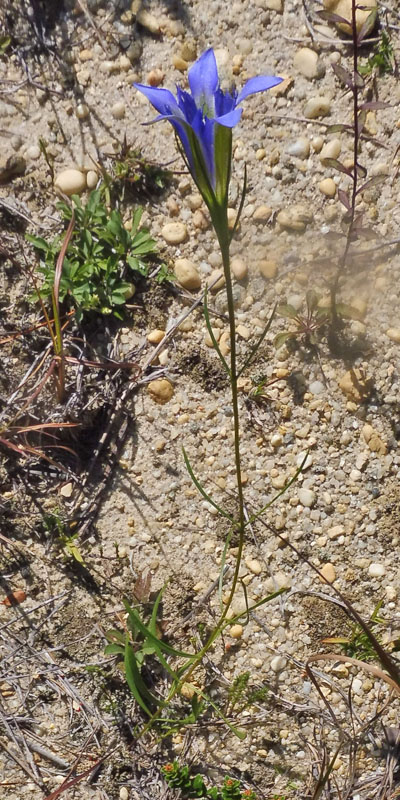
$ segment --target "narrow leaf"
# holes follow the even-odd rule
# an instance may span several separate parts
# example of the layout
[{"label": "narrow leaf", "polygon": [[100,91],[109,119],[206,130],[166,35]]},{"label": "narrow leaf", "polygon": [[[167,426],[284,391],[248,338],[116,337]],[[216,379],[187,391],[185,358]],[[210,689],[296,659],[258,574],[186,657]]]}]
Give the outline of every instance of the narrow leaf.
[{"label": "narrow leaf", "polygon": [[357,36],[357,45],[359,46],[362,42],[366,35],[372,31],[375,26],[377,18],[378,9],[374,7],[371,12],[367,17],[360,29]]},{"label": "narrow leaf", "polygon": [[352,90],[354,87],[353,79],[351,73],[345,69],[339,64],[333,63],[332,68],[335,74],[342,83]]},{"label": "narrow leaf", "polygon": [[351,211],[351,205],[349,197],[347,192],[343,191],[342,189],[338,189],[338,198],[339,200],[344,206],[348,211]]},{"label": "narrow leaf", "polygon": [[368,101],[359,106],[360,110],[379,110],[391,107],[391,105],[392,104],[381,101]]},{"label": "narrow leaf", "polygon": [[321,19],[331,22],[345,24],[351,28],[351,22],[345,18],[339,15],[332,12],[323,10],[317,12],[317,16]]},{"label": "narrow leaf", "polygon": [[345,174],[350,177],[352,177],[352,173],[351,170],[346,167],[342,164],[337,159],[331,158],[327,158],[325,159],[324,160],[324,166],[328,166],[335,169],[340,172]]},{"label": "narrow leaf", "polygon": [[128,640],[125,645],[124,662],[126,677],[129,688],[132,694],[139,705],[146,714],[151,717],[152,713],[146,703],[144,697],[146,698],[150,705],[157,701],[152,696],[145,685],[139,671],[133,650]]},{"label": "narrow leaf", "polygon": [[357,195],[360,194],[365,191],[365,190],[381,184],[385,182],[387,180],[387,176],[383,175],[377,175],[371,178],[358,189],[357,194]]},{"label": "narrow leaf", "polygon": [[232,522],[234,521],[233,517],[228,513],[223,510],[206,492],[194,474],[194,473],[185,450],[183,447],[183,454],[186,467],[193,482],[200,493],[213,507],[217,509],[220,514]]}]

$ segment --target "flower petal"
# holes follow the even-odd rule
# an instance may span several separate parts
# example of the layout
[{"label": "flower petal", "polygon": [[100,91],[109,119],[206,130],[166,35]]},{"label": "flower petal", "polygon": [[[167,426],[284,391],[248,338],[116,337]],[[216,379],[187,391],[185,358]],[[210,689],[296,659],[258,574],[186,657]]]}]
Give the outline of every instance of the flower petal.
[{"label": "flower petal", "polygon": [[242,113],[243,109],[237,108],[230,112],[219,117],[215,117],[215,122],[226,127],[233,128],[240,120]]},{"label": "flower petal", "polygon": [[239,94],[236,102],[239,104],[243,100],[249,96],[256,93],[267,90],[281,83],[283,79],[279,77],[269,76],[257,76],[248,80]]},{"label": "flower petal", "polygon": [[134,87],[146,96],[153,106],[160,114],[165,115],[178,114],[176,115],[181,116],[181,112],[179,111],[179,107],[175,98],[169,90],[162,88],[155,88],[136,83],[133,83]]},{"label": "flower petal", "polygon": [[197,105],[202,107],[205,102],[210,109],[214,109],[214,94],[217,90],[219,81],[216,61],[213,49],[210,48],[193,64],[188,73],[189,86],[194,99]]}]

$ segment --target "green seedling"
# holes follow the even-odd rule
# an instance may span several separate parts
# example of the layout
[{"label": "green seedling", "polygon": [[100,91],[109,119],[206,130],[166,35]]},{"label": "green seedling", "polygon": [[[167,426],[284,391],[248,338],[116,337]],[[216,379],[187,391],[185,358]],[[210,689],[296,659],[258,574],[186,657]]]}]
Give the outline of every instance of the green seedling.
[{"label": "green seedling", "polygon": [[72,534],[67,531],[66,526],[59,513],[53,512],[54,513],[44,515],[43,520],[44,525],[49,534],[56,534],[57,543],[64,551],[66,558],[71,557],[80,564],[84,565],[84,559],[77,545],[78,531],[76,533]]},{"label": "green seedling", "polygon": [[180,791],[180,797],[184,800],[188,798],[208,798],[211,800],[257,800],[255,793],[251,790],[242,790],[240,781],[230,777],[226,776],[221,787],[215,786],[207,787],[202,775],[191,776],[188,765],[180,766],[176,761],[165,765],[162,770],[165,779],[169,786]]},{"label": "green seedling", "polygon": [[281,347],[289,340],[299,340],[306,346],[316,346],[321,336],[323,329],[330,317],[330,312],[328,308],[319,306],[320,299],[314,290],[309,290],[306,294],[306,298],[305,302],[306,308],[304,313],[297,311],[292,305],[288,304],[278,306],[277,311],[278,315],[292,321],[296,327],[292,330],[279,333],[275,338],[274,343],[277,349]]},{"label": "green seedling", "polygon": [[369,57],[365,63],[359,65],[359,73],[366,76],[375,73],[381,75],[389,73],[394,73],[395,69],[395,63],[394,52],[391,38],[386,29],[382,29],[379,42],[377,44],[374,53]]},{"label": "green seedling", "polygon": [[[352,627],[349,636],[326,637],[321,641],[325,644],[338,644],[342,649],[345,655],[366,662],[370,662],[376,659],[376,651],[370,639],[360,625],[356,624]],[[386,621],[379,614],[383,604],[383,599],[376,604],[367,624],[371,630],[381,627],[386,626]],[[397,641],[392,641],[390,650],[394,651],[399,649],[400,643]]]},{"label": "green seedling", "polygon": [[[121,215],[118,210],[109,211],[103,201],[101,189],[91,192],[87,204],[83,206],[78,196],[74,195],[72,199],[75,221],[75,226],[65,254],[58,289],[59,302],[68,301],[74,307],[78,322],[86,313],[94,311],[105,315],[114,314],[117,318],[122,319],[121,309],[135,291],[134,281],[148,274],[150,259],[155,257],[157,250],[155,241],[145,228],[139,230],[143,209],[138,207],[134,213],[131,231],[125,229]],[[55,278],[55,264],[60,248],[62,237],[58,236],[50,243],[41,237],[28,235],[28,239],[40,255],[39,270],[45,279],[39,289],[41,298],[52,296]],[[63,202],[58,204],[65,222],[70,221],[72,216],[72,208]]]},{"label": "green seedling", "polygon": [[228,691],[228,695],[227,714],[232,714],[233,711],[240,713],[247,708],[256,703],[265,702],[269,691],[267,687],[253,687],[249,686],[250,678],[250,672],[239,673],[234,680]]}]

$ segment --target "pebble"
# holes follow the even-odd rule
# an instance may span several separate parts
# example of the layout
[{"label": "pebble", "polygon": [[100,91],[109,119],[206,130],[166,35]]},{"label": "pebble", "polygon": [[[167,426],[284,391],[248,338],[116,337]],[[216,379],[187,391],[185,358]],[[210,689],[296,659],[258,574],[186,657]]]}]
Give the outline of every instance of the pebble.
[{"label": "pebble", "polygon": [[129,792],[127,788],[122,786],[119,792],[119,796],[120,800],[129,800]]},{"label": "pebble", "polygon": [[188,68],[188,62],[182,58],[182,57],[175,53],[172,57],[172,63],[175,69],[176,69],[181,72],[185,72]]},{"label": "pebble", "polygon": [[275,277],[277,273],[278,266],[276,261],[272,259],[261,259],[258,263],[258,269],[261,274],[264,278],[271,279]]},{"label": "pebble", "polygon": [[87,119],[90,113],[89,109],[87,105],[82,103],[79,103],[76,108],[76,115],[78,119],[82,120]]},{"label": "pebble", "polygon": [[87,189],[92,190],[97,186],[97,184],[99,177],[97,173],[93,170],[89,170],[86,176]]},{"label": "pebble", "polygon": [[[352,17],[352,0],[324,0],[323,5],[325,10],[327,10],[347,20],[351,21]],[[363,0],[363,2],[359,4],[362,8],[358,7],[356,10],[356,24],[357,32],[359,32],[364,23],[367,19],[372,9],[376,7],[377,3],[377,0]],[[347,34],[351,36],[351,26],[341,22],[336,22],[338,28]],[[367,29],[366,34],[367,36],[374,26],[373,25]]]},{"label": "pebble", "polygon": [[180,53],[183,59],[189,62],[195,61],[197,57],[197,47],[195,39],[189,38],[183,42]]},{"label": "pebble", "polygon": [[166,74],[159,68],[155,68],[148,73],[147,78],[147,82],[150,86],[157,87],[161,84]]},{"label": "pebble", "polygon": [[272,214],[272,210],[269,206],[263,205],[257,208],[254,212],[253,216],[253,220],[263,222],[267,222],[270,218]]},{"label": "pebble", "polygon": [[309,387],[309,391],[314,395],[318,395],[322,394],[325,390],[325,386],[322,382],[317,380],[310,383]]},{"label": "pebble", "polygon": [[23,138],[18,134],[16,134],[12,136],[11,141],[11,145],[14,151],[19,151],[23,144]]},{"label": "pebble", "polygon": [[336,578],[336,574],[335,569],[332,563],[328,562],[329,563],[324,564],[320,570],[321,576],[329,583],[333,583]]},{"label": "pebble", "polygon": [[303,488],[298,489],[298,498],[300,503],[305,507],[310,508],[314,505],[316,498],[315,492],[309,489]]},{"label": "pebble", "polygon": [[247,264],[244,260],[239,257],[233,257],[231,261],[231,271],[234,277],[239,281],[243,280],[247,277],[248,273],[248,268]]},{"label": "pebble", "polygon": [[332,178],[326,178],[321,181],[318,185],[319,191],[326,196],[330,198],[335,197],[336,191],[336,184]]},{"label": "pebble", "polygon": [[278,673],[282,671],[286,667],[287,661],[284,657],[280,656],[274,656],[276,657],[272,658],[270,666],[272,671],[275,673]]},{"label": "pebble", "polygon": [[225,284],[225,277],[223,271],[220,269],[214,269],[207,278],[207,284],[210,288],[210,291],[215,292],[222,288]]},{"label": "pebble", "polygon": [[154,329],[148,334],[147,339],[149,343],[154,344],[158,344],[164,339],[165,335],[165,331],[164,331],[160,329]]},{"label": "pebble", "polygon": [[277,448],[281,446],[283,441],[283,436],[279,433],[277,433],[272,435],[270,441],[271,445],[273,448]]},{"label": "pebble", "polygon": [[339,381],[339,387],[346,396],[351,400],[357,403],[360,403],[369,397],[372,387],[372,380],[366,376],[363,371],[358,368],[347,371]]},{"label": "pebble", "polygon": [[147,389],[148,393],[155,402],[161,405],[167,404],[172,397],[174,393],[174,388],[172,384],[166,379],[159,379],[149,382]]},{"label": "pebble", "polygon": [[263,6],[264,8],[269,10],[273,10],[279,13],[283,13],[283,0],[264,0]]},{"label": "pebble", "polygon": [[262,571],[262,566],[260,562],[256,559],[246,559],[245,563],[248,568],[252,573],[256,575],[260,575]]},{"label": "pebble", "polygon": [[26,155],[29,159],[34,160],[36,160],[40,158],[41,152],[40,147],[37,145],[31,145],[26,151]]},{"label": "pebble", "polygon": [[229,631],[231,637],[237,639],[241,638],[241,637],[243,633],[243,626],[239,624],[232,625]]},{"label": "pebble", "polygon": [[323,165],[325,161],[325,159],[337,159],[341,152],[341,141],[337,138],[331,140],[324,145],[319,155],[319,159]]},{"label": "pebble", "polygon": [[113,105],[111,109],[111,113],[114,119],[120,120],[124,118],[126,109],[125,104],[123,101],[118,101]]},{"label": "pebble", "polygon": [[386,573],[386,569],[384,565],[379,563],[374,563],[374,562],[369,565],[368,570],[368,574],[372,577],[383,577]]},{"label": "pebble", "polygon": [[54,184],[55,189],[68,196],[72,196],[74,194],[80,195],[84,190],[85,192],[87,186],[86,181],[86,176],[79,170],[71,168],[64,170],[57,175]]},{"label": "pebble", "polygon": [[319,117],[327,116],[330,112],[331,108],[331,102],[328,97],[322,96],[317,96],[309,99],[306,104],[303,111],[304,115],[307,119],[315,119]]},{"label": "pebble", "polygon": [[155,35],[159,34],[161,31],[159,22],[156,16],[145,9],[146,8],[141,7],[136,15],[136,21],[145,28]]},{"label": "pebble", "polygon": [[190,290],[198,290],[201,286],[201,278],[194,263],[190,260],[186,258],[176,259],[174,266],[174,272],[177,279],[183,288]]},{"label": "pebble", "polygon": [[300,137],[292,143],[287,147],[286,152],[290,155],[302,159],[307,159],[310,153],[310,141],[305,137]]},{"label": "pebble", "polygon": [[400,343],[400,328],[390,328],[386,330],[386,336],[390,339],[396,343]]},{"label": "pebble", "polygon": [[325,73],[325,69],[319,60],[318,54],[309,48],[305,47],[300,49],[295,53],[294,60],[294,68],[305,77],[311,80],[317,78],[321,78]]},{"label": "pebble", "polygon": [[285,229],[297,232],[302,232],[306,229],[307,225],[311,223],[313,219],[313,215],[311,211],[302,205],[296,205],[280,211],[278,212],[276,219],[280,226]]},{"label": "pebble", "polygon": [[251,336],[251,332],[249,328],[248,327],[241,324],[237,325],[236,330],[237,334],[243,339],[247,341],[250,337]]},{"label": "pebble", "polygon": [[173,244],[175,245],[180,244],[186,241],[188,237],[188,233],[187,228],[185,224],[180,222],[171,222],[164,225],[161,230],[161,234],[166,242],[169,244]]}]

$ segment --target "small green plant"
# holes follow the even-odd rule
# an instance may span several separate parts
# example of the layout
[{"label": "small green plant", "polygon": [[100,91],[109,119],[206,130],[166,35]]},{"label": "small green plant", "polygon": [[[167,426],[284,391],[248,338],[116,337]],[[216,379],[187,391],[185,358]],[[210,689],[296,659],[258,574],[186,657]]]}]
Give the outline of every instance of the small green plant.
[{"label": "small green plant", "polygon": [[54,511],[53,513],[45,514],[43,517],[43,524],[48,533],[56,535],[57,543],[64,551],[66,558],[71,557],[80,564],[84,564],[84,559],[77,545],[76,541],[78,537],[78,532],[71,534],[66,529],[66,525],[58,511]]},{"label": "small green plant", "polygon": [[[323,643],[336,644],[340,645],[345,655],[366,662],[370,662],[376,658],[376,652],[370,639],[360,625],[356,624],[352,627],[349,636],[328,637],[323,639]],[[386,625],[385,621],[379,614],[381,608],[383,604],[383,599],[377,603],[368,621],[369,628],[372,630],[379,626]]]},{"label": "small green plant", "polygon": [[279,333],[275,338],[274,343],[276,348],[280,348],[289,340],[301,340],[305,346],[316,346],[323,329],[330,317],[330,312],[329,308],[319,306],[320,298],[313,289],[306,292],[306,306],[305,313],[301,313],[290,304],[280,305],[277,309],[277,315],[293,321],[296,327],[292,330]]},{"label": "small green plant", "polygon": [[113,197],[127,201],[150,196],[160,194],[170,185],[172,175],[170,171],[163,169],[160,165],[150,162],[143,158],[140,151],[131,147],[125,138],[118,153],[111,156],[112,164],[110,171],[105,174],[104,178],[108,199]]},{"label": "small green plant", "polygon": [[257,800],[255,793],[251,790],[242,790],[240,781],[226,775],[222,786],[218,787],[217,786],[207,787],[202,776],[199,774],[191,777],[188,765],[180,766],[176,761],[165,765],[162,770],[164,776],[169,786],[180,790],[182,799],[191,798],[210,798],[210,800]]},{"label": "small green plant", "polygon": [[249,686],[251,676],[249,672],[243,672],[236,676],[228,691],[228,696],[227,713],[231,714],[235,710],[238,714],[253,704],[265,701],[268,695],[268,687],[253,687]]},{"label": "small green plant", "polygon": [[393,73],[395,69],[395,65],[394,52],[391,38],[386,29],[382,29],[379,41],[376,46],[375,51],[367,60],[364,64],[359,65],[359,73],[366,76],[376,72],[380,75],[387,73]]},{"label": "small green plant", "polygon": [[[132,281],[148,274],[149,257],[157,255],[156,243],[145,228],[139,230],[143,209],[139,207],[134,212],[131,231],[126,230],[120,213],[115,209],[110,212],[102,200],[102,189],[91,192],[87,204],[83,206],[78,196],[72,196],[75,225],[63,262],[58,295],[60,303],[68,299],[75,308],[78,322],[86,312],[94,311],[107,315],[112,314],[122,320],[121,307],[134,293],[135,287]],[[41,297],[52,297],[55,279],[55,263],[60,249],[62,237],[58,236],[50,243],[41,237],[28,235],[27,239],[41,255],[39,270],[45,278],[38,291]],[[71,220],[72,208],[62,201],[58,206],[65,222]]]}]

